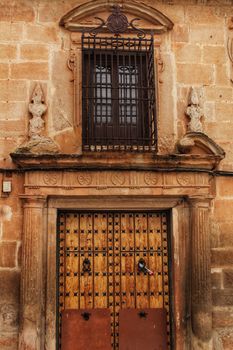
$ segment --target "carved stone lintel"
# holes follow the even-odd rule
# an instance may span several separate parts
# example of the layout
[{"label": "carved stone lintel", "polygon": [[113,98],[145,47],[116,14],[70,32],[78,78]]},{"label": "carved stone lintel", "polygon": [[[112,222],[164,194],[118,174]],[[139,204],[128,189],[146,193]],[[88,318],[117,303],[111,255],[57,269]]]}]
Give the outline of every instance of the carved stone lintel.
[{"label": "carved stone lintel", "polygon": [[211,278],[210,249],[209,226],[209,207],[211,198],[202,198],[194,197],[189,199],[191,218],[191,259],[192,263],[191,270],[191,288],[192,292],[191,297],[191,311],[192,329],[193,333],[200,341],[207,342],[212,338],[212,301]]}]

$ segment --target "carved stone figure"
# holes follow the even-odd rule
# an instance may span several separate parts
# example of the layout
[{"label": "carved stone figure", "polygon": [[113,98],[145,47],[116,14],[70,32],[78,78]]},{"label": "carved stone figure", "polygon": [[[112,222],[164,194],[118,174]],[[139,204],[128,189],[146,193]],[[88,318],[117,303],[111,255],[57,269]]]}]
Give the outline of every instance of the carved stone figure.
[{"label": "carved stone figure", "polygon": [[190,117],[190,121],[188,125],[188,131],[191,132],[203,132],[203,128],[201,120],[201,118],[203,115],[203,110],[200,105],[199,101],[198,92],[193,87],[191,90],[190,96],[190,100],[189,105],[186,111],[186,114]]},{"label": "carved stone figure", "polygon": [[44,130],[44,126],[45,122],[42,118],[43,115],[47,109],[47,105],[46,107],[44,100],[45,102],[43,91],[40,84],[37,84],[34,90],[31,98],[31,102],[29,105],[29,111],[32,115],[32,118],[29,123],[29,137],[33,140],[40,138]]},{"label": "carved stone figure", "polygon": [[26,154],[51,154],[59,152],[59,148],[51,138],[44,135],[45,127],[45,122],[42,118],[47,109],[47,107],[45,103],[45,99],[43,91],[41,85],[37,83],[33,91],[30,103],[28,108],[30,113],[33,115],[29,122],[29,130],[28,137],[29,135],[29,140],[18,147],[15,151],[15,153]]}]

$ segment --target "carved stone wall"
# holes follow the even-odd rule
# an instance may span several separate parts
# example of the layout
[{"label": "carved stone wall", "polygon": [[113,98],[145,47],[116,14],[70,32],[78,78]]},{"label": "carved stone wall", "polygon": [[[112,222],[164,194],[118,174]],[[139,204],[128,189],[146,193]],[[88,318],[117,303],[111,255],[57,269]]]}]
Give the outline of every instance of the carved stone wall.
[{"label": "carved stone wall", "polygon": [[[200,102],[203,109],[202,130],[226,151],[226,157],[219,165],[219,170],[233,171],[233,131],[232,112],[233,108],[231,55],[227,54],[227,37],[231,38],[232,0],[144,0],[143,4],[159,11],[175,24],[172,31],[154,37],[156,42],[159,152],[164,157],[161,165],[154,154],[148,162],[146,156],[133,154],[131,157],[113,154],[105,160],[105,170],[98,169],[99,156],[81,158],[77,156],[81,151],[81,134],[74,111],[81,110],[81,60],[77,61],[76,77],[67,66],[72,39],[69,32],[59,25],[60,19],[73,8],[85,2],[80,0],[54,1],[34,0],[8,1],[2,0],[0,7],[0,186],[4,180],[11,181],[12,191],[5,194],[1,189],[0,206],[9,206],[13,215],[7,220],[0,220],[0,348],[4,350],[29,349],[36,347],[41,350],[45,341],[47,350],[53,350],[55,346],[54,296],[56,291],[53,281],[55,274],[55,265],[51,264],[35,269],[37,279],[33,277],[34,269],[29,263],[33,263],[27,243],[32,242],[32,254],[40,253],[38,262],[46,255],[49,261],[55,261],[55,249],[50,249],[45,253],[40,247],[55,247],[56,237],[47,233],[56,231],[56,209],[64,205],[68,208],[77,208],[80,203],[87,205],[84,198],[93,198],[93,205],[104,208],[106,197],[112,197],[114,205],[120,208],[137,202],[143,207],[139,197],[147,207],[168,208],[172,211],[173,231],[175,238],[174,253],[176,298],[175,303],[177,350],[188,348],[192,330],[193,349],[207,347],[224,350],[233,348],[233,200],[233,177],[214,176],[212,170],[218,165],[216,159],[211,157],[218,149],[206,139],[201,141],[198,135],[187,135],[180,149],[188,151],[182,159],[175,153],[177,142],[185,135],[190,118],[186,114],[191,86],[203,91]],[[41,84],[47,109],[43,116],[45,124],[45,134],[59,145],[63,159],[45,157],[42,162],[36,156],[28,164],[17,164],[12,161],[10,154],[27,141],[31,115],[27,109],[36,83]],[[213,302],[214,345],[210,345],[208,326],[203,334],[200,326],[203,319],[210,325],[209,310],[203,306],[209,304],[209,299],[194,293],[199,285],[209,293],[209,278],[194,279],[192,295],[188,284],[189,277],[204,276],[203,267],[209,268],[209,257],[203,253],[210,242],[203,240],[200,246],[193,240],[192,259],[200,258],[191,274],[184,263],[191,256],[189,236],[203,238],[208,232],[205,216],[210,214],[211,271]],[[36,294],[41,303],[38,307],[35,295],[29,296],[40,284],[46,270],[47,276],[47,295]],[[214,198],[209,208],[205,207],[203,200],[195,208],[194,194],[206,199],[210,193]],[[79,22],[83,25],[99,24],[90,13]],[[154,27],[151,18],[142,18],[141,26]],[[136,15],[128,10],[132,1],[123,0],[119,3],[128,5],[127,15],[132,19]],[[192,172],[184,171],[193,161],[196,165]],[[21,320],[20,337],[21,349],[18,345],[19,315]],[[119,163],[122,159],[122,168],[127,166],[135,170],[119,170]],[[190,160],[188,153],[196,154],[197,147],[201,153]],[[190,214],[199,224],[190,226]],[[211,149],[210,158],[206,161],[206,148]],[[184,298],[188,295],[193,301],[192,307]],[[87,170],[73,170],[84,164]],[[30,170],[41,162],[39,171]],[[107,17],[108,13],[103,8],[100,14]],[[19,300],[20,281],[22,293],[21,304]],[[189,327],[192,310],[193,327]],[[65,161],[68,154],[73,164]],[[75,54],[81,56],[80,45]],[[122,202],[117,202],[116,196],[120,196]],[[21,199],[25,194],[33,197]],[[74,97],[74,85],[78,94]],[[196,299],[200,307],[195,309]],[[44,297],[47,307],[44,312]],[[45,230],[41,228],[43,218]],[[140,7],[141,1],[135,1]],[[45,228],[49,222],[49,231]],[[202,254],[196,254],[200,248]]]}]

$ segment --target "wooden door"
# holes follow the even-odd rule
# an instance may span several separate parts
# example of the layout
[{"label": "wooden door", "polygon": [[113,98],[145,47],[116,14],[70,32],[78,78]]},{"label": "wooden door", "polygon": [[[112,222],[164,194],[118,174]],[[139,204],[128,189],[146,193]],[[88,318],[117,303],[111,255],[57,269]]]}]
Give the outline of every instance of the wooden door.
[{"label": "wooden door", "polygon": [[[58,225],[59,257],[58,256],[59,272],[59,316],[63,310],[72,309],[109,309],[111,317],[111,337],[112,349],[119,350],[119,310],[124,309],[167,309],[167,323],[168,343],[170,330],[169,317],[169,291],[168,258],[168,225],[166,212],[123,212],[59,212]],[[138,262],[143,262],[145,267],[141,268]]]}]

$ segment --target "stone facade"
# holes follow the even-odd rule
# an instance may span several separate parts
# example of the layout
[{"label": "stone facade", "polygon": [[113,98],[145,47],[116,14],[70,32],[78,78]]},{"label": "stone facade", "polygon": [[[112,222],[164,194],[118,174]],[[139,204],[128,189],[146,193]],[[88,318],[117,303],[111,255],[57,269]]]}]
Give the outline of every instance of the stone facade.
[{"label": "stone facade", "polygon": [[[110,207],[127,208],[134,202],[136,208],[166,208],[172,211],[175,241],[174,252],[174,273],[177,277],[174,283],[176,344],[176,350],[198,349],[231,350],[233,346],[233,153],[233,60],[233,0],[156,0],[143,0],[143,6],[158,10],[173,23],[174,27],[155,35],[155,43],[158,97],[158,155],[124,154],[119,157],[113,152],[103,155],[82,153],[80,102],[81,83],[80,34],[71,32],[58,22],[72,9],[87,2],[78,0],[30,0],[10,1],[0,0],[0,184],[8,181],[12,186],[11,192],[1,192],[0,203],[0,349],[5,350],[55,350],[54,343],[55,320],[54,316],[55,290],[56,210],[60,208],[80,208],[82,204],[88,208],[102,208],[107,202]],[[92,19],[97,13],[104,16],[112,2],[96,0],[97,6],[78,21],[82,26],[99,24]],[[146,9],[140,10],[141,2],[120,0],[123,7],[132,3],[133,13],[129,8],[125,11],[130,17],[140,16]],[[179,262],[183,260],[188,264],[189,249],[191,249],[192,267],[190,288],[189,271]],[[140,23],[141,27],[153,28],[153,24],[147,13]],[[32,126],[33,117],[39,118],[39,131]],[[39,97],[39,112],[35,108],[35,96]],[[72,48],[75,52],[75,70],[72,64]],[[119,195],[122,201],[114,201]],[[98,10],[98,1],[102,7]],[[198,120],[192,123],[196,115]]]}]

